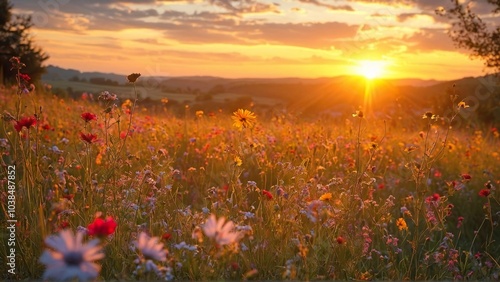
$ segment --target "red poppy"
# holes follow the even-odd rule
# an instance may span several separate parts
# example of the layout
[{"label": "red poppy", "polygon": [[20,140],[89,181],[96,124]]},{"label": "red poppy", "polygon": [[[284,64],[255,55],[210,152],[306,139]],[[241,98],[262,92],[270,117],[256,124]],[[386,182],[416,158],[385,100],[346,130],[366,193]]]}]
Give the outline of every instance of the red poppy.
[{"label": "red poppy", "polygon": [[471,180],[472,176],[471,178],[471,175],[467,174],[462,174],[462,180],[467,181]]},{"label": "red poppy", "polygon": [[440,195],[438,193],[434,193],[432,197],[432,200],[435,201],[439,201],[440,199]]},{"label": "red poppy", "polygon": [[337,243],[340,245],[344,244],[346,241],[342,236],[338,236],[336,239]]},{"label": "red poppy", "polygon": [[92,223],[88,225],[87,230],[88,228],[88,235],[93,236],[105,237],[114,233],[117,226],[117,224],[112,217],[109,216],[105,218],[107,219],[103,219],[99,217],[95,219]]},{"label": "red poppy", "polygon": [[28,129],[36,124],[36,118],[34,117],[25,117],[21,119],[15,122],[17,123],[14,126],[15,130],[19,132],[21,131],[23,127],[26,127]]},{"label": "red poppy", "polygon": [[97,118],[95,114],[88,112],[86,112],[81,114],[81,118],[86,122],[89,122],[93,120],[96,120]]},{"label": "red poppy", "polygon": [[162,239],[166,241],[167,241],[172,237],[171,233],[166,232],[162,235]]},{"label": "red poppy", "polygon": [[266,196],[269,200],[272,200],[273,199],[273,195],[268,191],[266,190],[262,190],[262,194]]},{"label": "red poppy", "polygon": [[480,190],[478,194],[480,195],[478,196],[484,197],[488,197],[490,194],[490,190],[488,189],[484,189]]},{"label": "red poppy", "polygon": [[97,140],[97,135],[89,133],[88,134],[80,133],[80,138],[84,141],[90,144],[96,142]]}]

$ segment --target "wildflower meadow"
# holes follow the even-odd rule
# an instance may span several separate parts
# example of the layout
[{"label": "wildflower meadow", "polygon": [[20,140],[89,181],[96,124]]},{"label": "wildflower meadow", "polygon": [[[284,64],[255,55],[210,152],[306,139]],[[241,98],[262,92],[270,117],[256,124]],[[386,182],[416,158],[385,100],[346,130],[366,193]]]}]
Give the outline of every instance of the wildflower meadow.
[{"label": "wildflower meadow", "polygon": [[[34,87],[23,71],[24,63],[14,56],[11,60],[13,70],[17,72],[17,84],[0,90],[2,120],[0,125],[2,241],[0,247],[2,279],[98,280],[499,280],[500,270],[500,168],[499,133],[496,128],[453,127],[453,118],[469,107],[460,97],[450,97],[451,116],[441,117],[441,113],[423,112],[414,121],[415,127],[366,114],[361,109],[344,119],[303,119],[291,113],[265,114],[256,106],[208,113],[185,106],[183,115],[174,115],[165,107],[153,113],[144,110],[137,98],[125,98],[119,93],[94,93],[95,99],[64,99],[41,87]],[[132,92],[141,76],[135,72],[127,77]]]}]

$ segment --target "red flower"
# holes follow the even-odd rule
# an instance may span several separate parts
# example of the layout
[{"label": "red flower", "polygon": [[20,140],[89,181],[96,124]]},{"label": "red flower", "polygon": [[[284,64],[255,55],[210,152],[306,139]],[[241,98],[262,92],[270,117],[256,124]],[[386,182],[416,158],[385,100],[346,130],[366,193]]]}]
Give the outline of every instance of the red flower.
[{"label": "red flower", "polygon": [[96,142],[97,140],[97,135],[89,133],[88,134],[80,133],[80,138],[84,141],[90,144]]},{"label": "red flower", "polygon": [[480,252],[477,252],[474,256],[477,260],[481,259],[482,256]]},{"label": "red flower", "polygon": [[25,127],[28,129],[36,124],[36,118],[34,117],[25,117],[20,120],[16,121],[16,123],[14,126],[17,132],[20,132],[24,126]]},{"label": "red flower", "polygon": [[262,194],[266,196],[269,200],[272,200],[273,199],[273,195],[268,191],[266,190],[262,190]]},{"label": "red flower", "polygon": [[470,176],[472,175],[466,174],[462,174],[462,176],[461,176],[463,181],[470,181],[472,177]]},{"label": "red flower", "polygon": [[336,239],[337,243],[340,245],[344,244],[346,241],[342,236],[338,236]]},{"label": "red flower", "polygon": [[440,199],[440,195],[438,193],[434,193],[432,197],[433,201],[439,201]]},{"label": "red flower", "polygon": [[43,125],[42,128],[44,130],[53,130],[53,128],[47,123]]},{"label": "red flower", "polygon": [[237,262],[233,262],[229,265],[231,265],[232,270],[236,271],[240,269],[238,268],[240,268],[238,263]]},{"label": "red flower", "polygon": [[87,230],[88,228],[88,235],[93,236],[105,237],[114,233],[117,226],[117,224],[112,217],[108,216],[105,220],[99,217],[95,219],[92,223],[88,225]]},{"label": "red flower", "polygon": [[480,190],[478,194],[480,195],[478,196],[484,197],[488,197],[490,194],[490,190],[488,189],[484,189]]},{"label": "red flower", "polygon": [[30,78],[31,79],[29,75],[20,73],[19,76],[19,78],[27,82],[29,82]]},{"label": "red flower", "polygon": [[63,195],[63,198],[68,199],[66,200],[72,201],[74,197],[74,194],[67,194]]},{"label": "red flower", "polygon": [[60,229],[64,229],[69,227],[69,222],[67,221],[62,221],[59,226]]},{"label": "red flower", "polygon": [[97,118],[95,114],[88,112],[86,112],[81,114],[81,118],[86,122],[89,122],[93,120],[96,120]]},{"label": "red flower", "polygon": [[167,241],[172,237],[171,233],[166,232],[162,235],[162,239],[166,241]]}]

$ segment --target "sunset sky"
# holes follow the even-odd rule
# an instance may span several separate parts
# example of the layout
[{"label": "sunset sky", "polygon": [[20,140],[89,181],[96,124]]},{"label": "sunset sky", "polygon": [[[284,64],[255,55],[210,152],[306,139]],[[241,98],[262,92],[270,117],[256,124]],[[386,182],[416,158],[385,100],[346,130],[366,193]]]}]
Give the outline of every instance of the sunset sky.
[{"label": "sunset sky", "polygon": [[[192,0],[188,1],[166,0],[108,1],[86,0],[53,0],[35,1],[13,0],[14,14],[31,14],[35,25],[32,32],[35,42],[49,54],[48,64],[85,71],[97,71],[124,74],[139,72],[147,76],[166,76],[207,75],[234,78],[253,77],[328,77],[349,74],[356,74],[360,61],[382,61],[385,66],[384,76],[394,78],[451,79],[484,74],[481,60],[470,60],[466,50],[458,50],[445,32],[451,25],[448,19],[435,14],[435,9],[440,6],[449,7],[451,2],[447,0],[372,1],[368,0]],[[499,21],[488,14],[492,7],[481,1],[474,8],[488,21]]]}]

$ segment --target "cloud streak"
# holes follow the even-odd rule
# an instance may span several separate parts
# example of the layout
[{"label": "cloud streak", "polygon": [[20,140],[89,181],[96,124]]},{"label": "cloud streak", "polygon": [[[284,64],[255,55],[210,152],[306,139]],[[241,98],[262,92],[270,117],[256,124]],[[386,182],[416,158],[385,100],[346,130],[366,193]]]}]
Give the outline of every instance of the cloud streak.
[{"label": "cloud streak", "polygon": [[[449,0],[335,0],[292,0],[284,1],[262,0],[113,0],[108,1],[90,0],[54,0],[34,1],[12,0],[16,13],[30,14],[35,24],[37,35],[52,53],[52,58],[61,54],[73,59],[85,53],[82,47],[93,51],[108,52],[119,50],[124,54],[120,57],[131,58],[152,50],[166,50],[173,55],[163,56],[175,64],[188,64],[189,61],[204,64],[211,62],[254,62],[258,64],[271,62],[292,65],[337,63],[359,58],[376,58],[438,52],[452,52],[460,54],[446,34],[446,28],[450,23],[447,18],[435,14],[434,9],[440,6],[449,6]],[[491,4],[475,2],[477,11],[484,13],[491,12]],[[258,47],[267,54],[259,56],[251,52]],[[335,52],[339,58],[331,58],[322,52]],[[214,52],[211,48],[221,48],[220,52]],[[184,50],[195,47],[200,51]],[[64,50],[58,46],[65,46]]]}]

